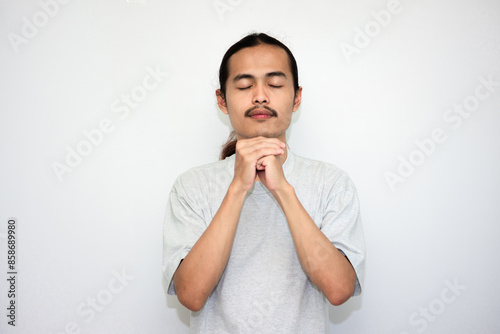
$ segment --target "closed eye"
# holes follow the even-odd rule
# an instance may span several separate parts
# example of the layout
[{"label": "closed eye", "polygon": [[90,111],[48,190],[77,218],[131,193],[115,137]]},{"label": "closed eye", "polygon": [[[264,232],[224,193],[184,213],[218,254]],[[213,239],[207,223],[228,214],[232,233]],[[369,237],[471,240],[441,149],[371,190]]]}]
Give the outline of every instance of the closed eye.
[{"label": "closed eye", "polygon": [[245,90],[250,88],[253,86],[249,86],[245,87],[237,87],[238,90]]},{"label": "closed eye", "polygon": [[283,86],[281,85],[269,85],[270,87],[275,88],[280,88]]}]

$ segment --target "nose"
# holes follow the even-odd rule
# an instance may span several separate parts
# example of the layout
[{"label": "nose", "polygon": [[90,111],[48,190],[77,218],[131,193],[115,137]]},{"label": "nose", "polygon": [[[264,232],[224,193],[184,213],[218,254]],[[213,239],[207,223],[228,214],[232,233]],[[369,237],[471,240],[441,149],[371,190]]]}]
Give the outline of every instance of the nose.
[{"label": "nose", "polygon": [[262,85],[259,84],[255,86],[253,100],[255,104],[264,104],[269,102],[269,99],[266,88]]}]

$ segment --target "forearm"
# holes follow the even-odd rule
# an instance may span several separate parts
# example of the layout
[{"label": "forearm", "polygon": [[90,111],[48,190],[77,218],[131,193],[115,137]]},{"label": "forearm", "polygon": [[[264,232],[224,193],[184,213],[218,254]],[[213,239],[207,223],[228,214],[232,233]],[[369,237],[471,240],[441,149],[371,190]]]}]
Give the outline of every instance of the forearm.
[{"label": "forearm", "polygon": [[335,305],[339,305],[346,301],[352,294],[355,286],[356,276],[354,269],[347,259],[318,228],[298,199],[292,186],[287,186],[286,188],[274,192],[273,194],[284,212],[290,229],[297,253],[302,266],[308,276],[311,280],[325,295],[330,302]]},{"label": "forearm", "polygon": [[202,308],[210,294],[217,284],[224,270],[230,255],[241,209],[246,193],[245,191],[237,190],[235,186],[230,186],[218,210],[210,224],[178,267],[174,275],[174,282],[179,301],[190,310],[197,311]]}]

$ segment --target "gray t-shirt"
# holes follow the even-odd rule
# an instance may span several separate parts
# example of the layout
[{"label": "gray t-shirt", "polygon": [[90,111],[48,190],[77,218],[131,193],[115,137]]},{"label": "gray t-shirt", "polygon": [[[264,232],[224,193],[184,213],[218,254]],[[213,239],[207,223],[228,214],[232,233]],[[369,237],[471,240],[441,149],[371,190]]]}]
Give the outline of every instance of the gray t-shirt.
[{"label": "gray t-shirt", "polygon": [[[248,192],[243,205],[230,257],[220,280],[201,311],[191,313],[190,333],[302,333],[328,333],[328,303],[322,292],[308,279],[299,261],[285,216],[274,197],[260,182],[255,182],[254,187]],[[288,151],[288,156],[283,166],[284,174],[287,180],[294,188],[298,198],[314,222],[336,247],[347,256],[355,270],[357,279],[354,295],[360,294],[364,265],[365,249],[358,202],[355,187],[345,172],[331,164],[303,158]],[[164,255],[163,272],[168,285],[168,294],[175,294],[173,275],[179,264],[206,229],[220,206],[234,175],[234,155],[222,161],[191,169],[177,178],[170,194],[164,226]],[[317,256],[323,255],[319,250]]]}]

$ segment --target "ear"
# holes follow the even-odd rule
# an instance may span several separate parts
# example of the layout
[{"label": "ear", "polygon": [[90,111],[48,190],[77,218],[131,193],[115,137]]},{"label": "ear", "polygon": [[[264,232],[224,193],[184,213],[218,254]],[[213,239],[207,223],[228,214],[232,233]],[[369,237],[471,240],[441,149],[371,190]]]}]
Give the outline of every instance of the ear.
[{"label": "ear", "polygon": [[294,112],[297,111],[301,103],[302,93],[302,88],[301,85],[297,91],[296,91],[294,99],[294,103],[292,111]]},{"label": "ear", "polygon": [[216,96],[219,109],[225,114],[229,114],[228,113],[226,102],[224,95],[220,89],[217,89],[216,92]]}]

